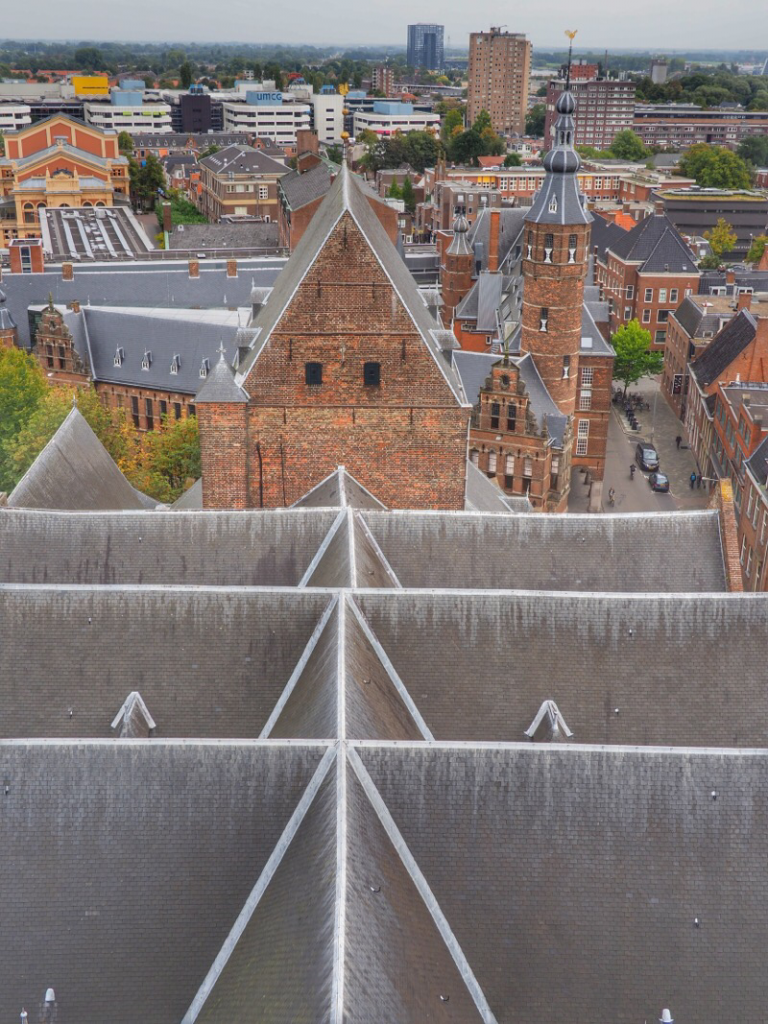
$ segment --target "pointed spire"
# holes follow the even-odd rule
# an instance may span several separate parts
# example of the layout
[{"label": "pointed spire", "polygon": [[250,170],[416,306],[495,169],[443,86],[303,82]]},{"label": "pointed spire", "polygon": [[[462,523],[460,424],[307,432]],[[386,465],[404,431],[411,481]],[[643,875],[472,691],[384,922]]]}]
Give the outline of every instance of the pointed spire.
[{"label": "pointed spire", "polygon": [[466,216],[462,207],[457,207],[456,212],[456,216],[453,225],[454,236],[447,250],[447,254],[454,255],[472,255],[472,251],[469,245],[467,237],[469,226]]}]

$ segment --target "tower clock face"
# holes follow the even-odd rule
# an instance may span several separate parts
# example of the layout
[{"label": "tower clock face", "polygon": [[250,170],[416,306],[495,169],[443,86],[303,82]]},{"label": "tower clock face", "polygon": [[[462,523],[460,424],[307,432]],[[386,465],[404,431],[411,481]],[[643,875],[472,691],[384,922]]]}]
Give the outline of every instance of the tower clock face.
[{"label": "tower clock face", "polygon": [[502,375],[500,378],[500,386],[504,389],[508,389],[510,384],[510,378],[506,375]]}]

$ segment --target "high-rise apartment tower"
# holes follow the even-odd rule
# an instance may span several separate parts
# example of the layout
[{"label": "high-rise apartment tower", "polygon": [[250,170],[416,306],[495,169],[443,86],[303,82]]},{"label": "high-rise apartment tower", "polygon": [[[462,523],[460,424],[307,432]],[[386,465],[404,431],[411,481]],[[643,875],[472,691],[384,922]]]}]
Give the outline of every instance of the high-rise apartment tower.
[{"label": "high-rise apartment tower", "polygon": [[468,118],[470,125],[484,108],[491,116],[492,127],[498,132],[505,134],[523,134],[527,109],[531,58],[531,43],[523,34],[503,32],[497,27],[493,27],[487,32],[477,32],[470,35],[468,75]]}]

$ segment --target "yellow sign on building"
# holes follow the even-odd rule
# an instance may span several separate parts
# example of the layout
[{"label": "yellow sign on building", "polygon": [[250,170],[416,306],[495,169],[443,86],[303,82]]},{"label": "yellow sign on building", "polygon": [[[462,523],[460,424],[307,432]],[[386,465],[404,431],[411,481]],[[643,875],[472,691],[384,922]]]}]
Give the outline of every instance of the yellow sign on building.
[{"label": "yellow sign on building", "polygon": [[103,76],[73,76],[72,81],[76,96],[97,97],[103,96],[105,97],[109,96],[109,81],[107,77]]}]

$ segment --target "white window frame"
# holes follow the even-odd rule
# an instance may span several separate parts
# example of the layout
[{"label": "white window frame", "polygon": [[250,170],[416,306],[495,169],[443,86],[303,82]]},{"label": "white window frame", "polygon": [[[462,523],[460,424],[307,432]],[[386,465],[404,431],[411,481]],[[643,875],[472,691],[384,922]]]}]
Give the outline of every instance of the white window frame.
[{"label": "white window frame", "polygon": [[578,420],[577,426],[576,456],[584,456],[588,454],[588,445],[590,420]]}]

